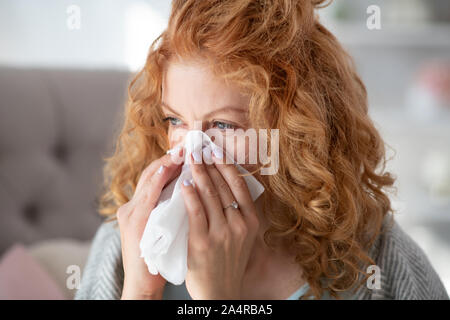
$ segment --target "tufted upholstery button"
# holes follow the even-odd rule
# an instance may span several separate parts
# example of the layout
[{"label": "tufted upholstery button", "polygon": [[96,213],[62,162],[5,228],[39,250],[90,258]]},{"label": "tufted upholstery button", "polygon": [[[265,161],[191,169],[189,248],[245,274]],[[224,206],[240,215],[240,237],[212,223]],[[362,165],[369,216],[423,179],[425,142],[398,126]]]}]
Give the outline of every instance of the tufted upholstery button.
[{"label": "tufted upholstery button", "polygon": [[63,163],[67,161],[68,153],[68,149],[66,144],[59,143],[58,145],[57,143],[53,149],[53,153],[56,159],[57,159],[61,162],[63,162]]},{"label": "tufted upholstery button", "polygon": [[36,203],[29,203],[24,206],[23,211],[24,218],[25,218],[27,222],[33,225],[35,225],[38,221],[40,215],[40,211]]}]

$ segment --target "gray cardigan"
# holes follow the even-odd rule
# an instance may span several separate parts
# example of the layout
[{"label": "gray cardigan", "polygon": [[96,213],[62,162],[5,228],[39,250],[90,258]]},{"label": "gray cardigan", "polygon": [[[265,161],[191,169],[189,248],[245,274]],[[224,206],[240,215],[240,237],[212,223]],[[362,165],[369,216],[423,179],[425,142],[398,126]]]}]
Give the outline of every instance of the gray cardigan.
[{"label": "gray cardigan", "polygon": [[[377,239],[369,253],[380,269],[381,277],[381,289],[370,289],[363,284],[351,298],[356,299],[450,299],[443,285],[422,249],[409,237],[393,219],[386,219],[383,227],[385,231]],[[93,240],[91,250],[83,272],[80,287],[76,293],[75,299],[120,299],[123,283],[123,272],[120,236],[116,221],[112,222],[104,222],[99,228]],[[167,283],[162,299],[191,299],[184,284],[177,286]]]}]

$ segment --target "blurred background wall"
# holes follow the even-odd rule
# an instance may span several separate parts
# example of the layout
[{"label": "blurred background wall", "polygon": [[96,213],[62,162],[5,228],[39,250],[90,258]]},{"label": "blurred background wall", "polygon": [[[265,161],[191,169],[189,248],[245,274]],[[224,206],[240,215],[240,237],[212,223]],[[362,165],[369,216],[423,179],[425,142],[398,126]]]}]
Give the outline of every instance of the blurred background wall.
[{"label": "blurred background wall", "polygon": [[[445,0],[338,0],[320,12],[323,23],[332,30],[354,58],[358,71],[367,87],[369,99],[369,112],[384,138],[387,145],[388,157],[392,159],[388,162],[387,169],[397,176],[397,195],[390,196],[397,211],[397,219],[404,228],[425,251],[444,282],[448,291],[450,287],[450,192],[450,2]],[[379,8],[381,24],[380,29],[368,29],[368,21],[375,11],[368,9],[372,4]]]},{"label": "blurred background wall", "polygon": [[[95,208],[102,177],[102,158],[110,154],[126,95],[126,87],[133,73],[143,65],[149,45],[166,26],[170,9],[170,1],[144,0],[57,0],[1,0],[0,5],[0,198],[0,255],[4,255],[0,268],[0,284],[11,269],[18,269],[18,261],[35,261],[33,270],[22,270],[30,274],[40,273],[41,277],[8,277],[29,286],[38,278],[47,284],[51,297],[72,298],[73,292],[66,283],[69,265],[83,266],[89,247],[89,242],[100,222]],[[318,11],[321,20],[338,38],[354,58],[358,71],[367,87],[372,118],[386,141],[389,161],[387,169],[397,176],[398,194],[391,196],[399,222],[427,254],[449,291],[450,289],[450,156],[450,2],[445,0],[337,0],[330,6]],[[0,298],[9,296],[5,287],[15,284],[11,281],[0,289]],[[380,26],[374,26],[372,19],[379,8]],[[26,293],[15,292],[20,297]]]}]

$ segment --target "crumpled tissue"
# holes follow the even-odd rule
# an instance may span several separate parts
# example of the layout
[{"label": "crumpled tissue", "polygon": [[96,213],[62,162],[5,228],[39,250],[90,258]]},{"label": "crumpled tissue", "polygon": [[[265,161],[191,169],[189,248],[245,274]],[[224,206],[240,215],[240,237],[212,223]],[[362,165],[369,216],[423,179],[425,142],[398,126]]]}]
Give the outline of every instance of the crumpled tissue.
[{"label": "crumpled tissue", "polygon": [[[187,253],[189,222],[181,191],[181,185],[185,179],[191,180],[192,176],[189,164],[188,158],[193,151],[217,147],[208,135],[199,130],[192,130],[187,132],[184,140],[185,154],[185,160],[181,170],[181,174],[162,190],[157,206],[152,210],[144,230],[140,243],[141,256],[144,260],[150,273],[154,275],[159,274],[169,282],[179,286],[184,282],[187,271]],[[248,175],[244,177],[254,202],[263,192],[265,188],[262,185],[253,175]],[[249,172],[236,163],[235,164],[241,174]]]}]

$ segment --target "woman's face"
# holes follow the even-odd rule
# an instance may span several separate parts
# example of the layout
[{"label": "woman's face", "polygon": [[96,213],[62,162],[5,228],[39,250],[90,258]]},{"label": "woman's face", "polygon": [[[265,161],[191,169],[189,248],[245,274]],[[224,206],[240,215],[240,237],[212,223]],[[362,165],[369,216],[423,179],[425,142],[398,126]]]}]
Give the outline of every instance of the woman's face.
[{"label": "woman's face", "polygon": [[[226,140],[233,139],[236,134],[230,135],[231,131],[226,129],[240,129],[247,130],[248,126],[247,115],[248,111],[249,97],[241,93],[238,88],[231,85],[226,85],[224,81],[215,77],[207,67],[198,63],[182,61],[170,61],[163,76],[162,91],[162,108],[165,119],[169,125],[169,130],[168,134],[171,148],[183,141],[185,135],[188,130],[201,130],[208,133],[208,129],[216,129],[216,132],[222,135],[222,140],[215,139],[214,143],[224,148]],[[238,141],[235,146],[235,155],[240,146]],[[248,151],[244,143],[244,150]]]}]

